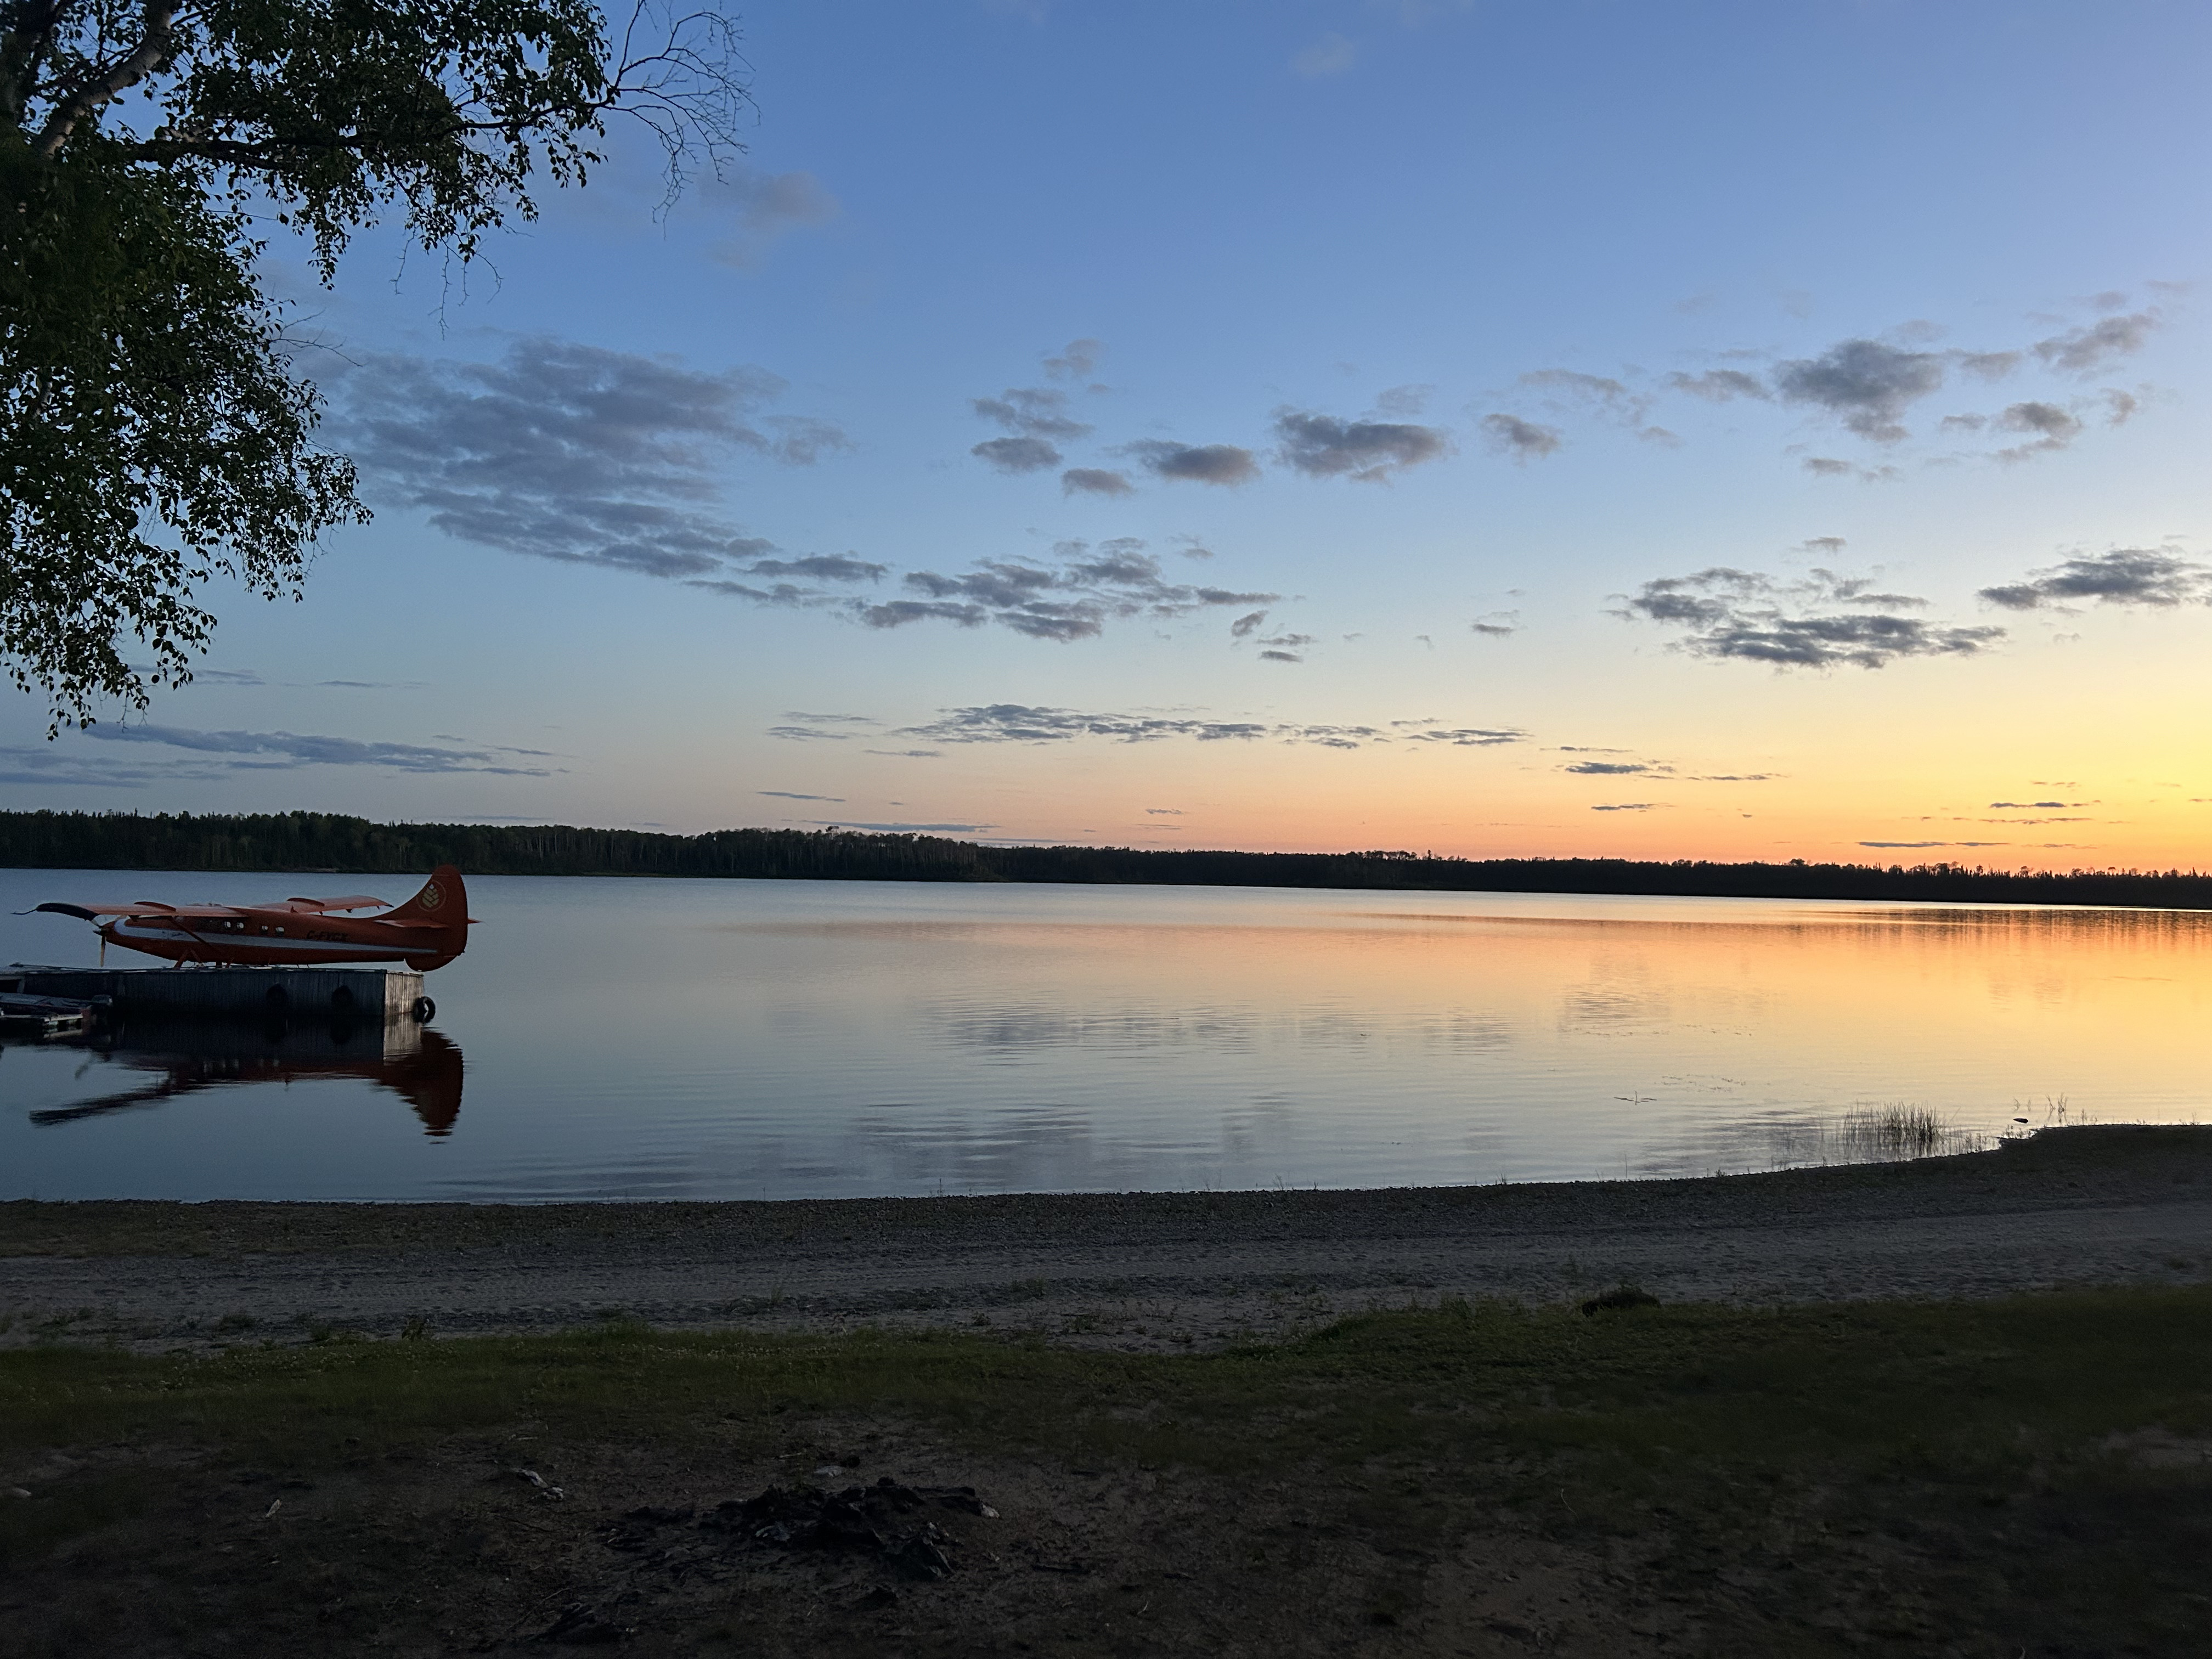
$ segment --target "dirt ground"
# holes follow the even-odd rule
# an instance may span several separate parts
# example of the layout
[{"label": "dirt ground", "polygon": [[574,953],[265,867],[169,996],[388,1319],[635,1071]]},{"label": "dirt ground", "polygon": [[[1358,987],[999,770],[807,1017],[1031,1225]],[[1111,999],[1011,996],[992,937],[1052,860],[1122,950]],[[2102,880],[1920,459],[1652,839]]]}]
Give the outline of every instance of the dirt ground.
[{"label": "dirt ground", "polygon": [[[874,1435],[851,1480],[975,1487],[993,1516],[927,1509],[953,1571],[934,1583],[874,1555],[778,1548],[714,1522],[717,1504],[808,1479],[822,1451],[804,1449],[769,1462],[672,1457],[651,1446],[572,1451],[457,1437],[422,1455],[313,1479],[208,1466],[172,1471],[164,1512],[129,1530],[130,1552],[88,1540],[40,1585],[47,1605],[36,1612],[0,1594],[0,1614],[40,1630],[40,1652],[286,1652],[307,1644],[399,1653],[495,1652],[620,1642],[631,1651],[798,1655],[902,1653],[1510,1654],[1632,1655],[1685,1651],[1703,1622],[1698,1609],[1638,1584],[1659,1540],[1623,1548],[1546,1537],[1540,1526],[1504,1528],[1443,1550],[1376,1542],[1344,1513],[1357,1482],[1237,1484],[1176,1471],[1072,1469],[966,1455]],[[518,1474],[525,1459],[562,1494],[556,1499]],[[57,1598],[75,1615],[56,1629],[48,1616]]]},{"label": "dirt ground", "polygon": [[1787,1312],[1636,1307],[1593,1315],[1459,1306],[1358,1317],[1297,1342],[1202,1357],[1088,1353],[996,1335],[682,1336],[622,1327],[562,1337],[326,1342],[155,1359],[63,1343],[0,1359],[0,1620],[11,1656],[522,1653],[579,1644],[665,1655],[1022,1655],[1730,1656],[1904,1654],[1996,1659],[2212,1653],[2212,1302],[2191,1290],[2088,1292],[1986,1304],[1863,1304]]},{"label": "dirt ground", "polygon": [[[1942,1160],[1694,1181],[1400,1191],[566,1206],[11,1204],[0,1207],[0,1644],[26,1656],[526,1653],[583,1644],[680,1655],[1770,1655],[1925,1654],[1986,1659],[2212,1655],[2212,1128],[2065,1129]],[[1623,1283],[1662,1304],[1576,1310]]]}]

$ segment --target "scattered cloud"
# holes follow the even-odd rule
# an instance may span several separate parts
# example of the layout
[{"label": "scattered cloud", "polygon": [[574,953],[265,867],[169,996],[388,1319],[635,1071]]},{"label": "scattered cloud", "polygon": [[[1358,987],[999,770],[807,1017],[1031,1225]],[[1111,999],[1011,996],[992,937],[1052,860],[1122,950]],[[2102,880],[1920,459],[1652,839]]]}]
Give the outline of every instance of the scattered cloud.
[{"label": "scattered cloud", "polygon": [[1532,422],[1517,416],[1503,412],[1494,412],[1483,416],[1480,424],[1493,451],[1508,455],[1518,464],[1550,455],[1562,447],[1563,438],[1558,429]]},{"label": "scattered cloud", "polygon": [[1512,611],[1498,611],[1489,613],[1471,622],[1468,626],[1471,632],[1486,637],[1501,638],[1509,637],[1522,630],[1519,613]]},{"label": "scattered cloud", "polygon": [[[1625,425],[1646,441],[1672,447],[1683,441],[1675,433],[1650,422],[1651,408],[1661,395],[1675,394],[1710,403],[1779,400],[1814,408],[1867,441],[1887,447],[1910,437],[1905,418],[1914,405],[1942,389],[1954,369],[1962,379],[1995,385],[2033,363],[2061,374],[2088,376],[2141,349],[2162,315],[2153,307],[2047,337],[2021,348],[1974,351],[1936,347],[1945,330],[1925,319],[1907,322],[1881,338],[1855,337],[1837,341],[1816,356],[1782,362],[1769,372],[1752,366],[1766,354],[1752,349],[1719,352],[1713,368],[1672,372],[1649,380],[1632,369],[1615,377],[1561,368],[1540,368],[1518,377],[1517,389],[1541,396],[1553,415],[1591,414]],[[2014,431],[2033,441],[1997,453],[2008,462],[2066,445],[2077,433],[2088,405],[2078,399],[2069,404],[2035,399],[2015,403],[1997,416],[1963,412],[1944,419],[1945,431]],[[1503,410],[1479,416],[1484,435],[1492,447],[1519,461],[1548,455],[1565,441],[1559,428]],[[1867,467],[1832,457],[1814,457],[1802,464],[1816,474],[1876,479],[1900,476],[1894,467]],[[2108,422],[2119,425],[2136,409],[2136,395],[2107,387],[2100,394]]]},{"label": "scattered cloud", "polygon": [[1451,728],[1433,721],[1391,721],[1390,725],[1404,740],[1466,747],[1492,747],[1527,742],[1529,733],[1519,728]]},{"label": "scattered cloud", "polygon": [[1322,746],[1341,750],[1356,750],[1370,742],[1389,742],[1389,737],[1375,728],[1367,726],[1307,726],[1291,725],[1278,728],[1278,733],[1285,741],[1310,743]]},{"label": "scattered cloud", "polygon": [[1096,736],[1124,742],[1140,742],[1187,736],[1200,741],[1253,740],[1266,737],[1275,728],[1260,722],[1207,720],[1187,717],[1083,713],[1059,708],[1010,704],[994,704],[945,710],[936,721],[906,730],[913,735],[933,741],[959,744],[1008,743],[1042,744]]},{"label": "scattered cloud", "polygon": [[1072,496],[1083,494],[1115,497],[1130,495],[1135,491],[1126,473],[1116,471],[1091,468],[1074,468],[1063,472],[1061,479],[1064,495]]},{"label": "scattered cloud", "polygon": [[1155,807],[1144,809],[1147,816],[1185,816],[1185,809],[1161,808]]},{"label": "scattered cloud", "polygon": [[1090,713],[1056,708],[1004,703],[947,709],[933,722],[902,729],[902,734],[943,744],[1048,744],[1092,738],[1133,744],[1184,738],[1200,742],[1269,740],[1346,749],[1402,741],[1433,742],[1463,746],[1487,746],[1525,741],[1528,733],[1515,728],[1446,728],[1426,722],[1391,721],[1389,727],[1211,719],[1194,713]]},{"label": "scattered cloud", "polygon": [[1643,811],[1653,810],[1662,804],[1651,802],[1632,802],[1629,803],[1603,804],[1593,805],[1589,809],[1596,811]]},{"label": "scattered cloud", "polygon": [[970,453],[1004,473],[1020,474],[1042,471],[1059,466],[1064,459],[1060,452],[1048,441],[1035,436],[1011,436],[982,441],[971,447]]},{"label": "scattered cloud", "polygon": [[[331,678],[307,682],[286,681],[270,682],[258,671],[248,669],[230,670],[197,668],[189,675],[191,683],[245,687],[280,687],[285,689],[333,689],[377,690],[425,689],[429,683],[422,681],[390,682],[347,678]],[[150,669],[141,668],[140,672],[151,672]]]},{"label": "scattered cloud", "polygon": [[1395,471],[1440,458],[1450,453],[1449,436],[1441,428],[1401,422],[1353,421],[1285,408],[1277,410],[1273,430],[1279,442],[1279,458],[1286,465],[1310,477],[1347,477],[1361,482],[1385,482]]},{"label": "scattered cloud", "polygon": [[2009,405],[1993,422],[2000,430],[2033,435],[2034,441],[1996,451],[1997,460],[2014,464],[2039,453],[2065,448],[2083,429],[2081,421],[2064,409],[2048,402],[2027,401]]},{"label": "scattered cloud", "polygon": [[1016,435],[1071,441],[1088,435],[1093,428],[1066,414],[1066,393],[1056,387],[1007,388],[999,398],[971,399],[971,406],[978,416],[991,420]]},{"label": "scattered cloud", "polygon": [[2031,573],[2027,581],[1979,589],[1979,598],[2004,608],[2021,611],[2050,608],[2066,611],[2077,602],[2171,607],[2183,605],[2212,603],[2212,568],[2168,548],[2117,550],[2102,555],[2071,557],[2048,569]]},{"label": "scattered cloud", "polygon": [[204,731],[154,724],[101,724],[85,729],[83,737],[107,743],[155,744],[203,755],[226,757],[226,765],[238,770],[279,770],[313,765],[368,766],[422,774],[471,773],[499,775],[537,777],[551,776],[551,768],[514,764],[508,757],[543,757],[544,751],[497,748],[461,750],[282,732]]},{"label": "scattered cloud", "polygon": [[830,422],[762,414],[787,388],[781,378],[753,366],[708,374],[665,361],[538,336],[514,341],[498,362],[463,362],[377,355],[332,378],[343,410],[335,425],[374,498],[427,511],[431,525],[457,538],[514,553],[678,579],[715,575],[767,550],[717,515],[717,454],[739,451],[803,466],[850,442]]},{"label": "scattered cloud", "polygon": [[1611,763],[1594,761],[1586,761],[1569,764],[1561,769],[1571,774],[1596,775],[1611,775],[1646,774],[1660,769],[1647,763]]},{"label": "scattered cloud", "polygon": [[[690,578],[684,581],[685,586],[769,606],[794,609],[850,609],[858,600],[829,592],[819,587],[780,580],[767,586],[728,578]],[[874,565],[849,556],[828,556],[814,559],[793,561],[763,561],[762,564],[793,566],[819,565],[821,580],[873,580],[889,567]],[[739,567],[747,572],[758,567]]]},{"label": "scattered cloud", "polygon": [[1260,477],[1260,469],[1252,451],[1228,444],[1193,446],[1162,440],[1139,440],[1121,447],[1121,453],[1130,455],[1160,478],[1227,486],[1241,485]]},{"label": "scattered cloud", "polygon": [[1989,810],[2029,810],[2066,809],[2082,806],[2092,803],[2077,801],[2045,800],[2026,803],[1999,801],[1988,804]]},{"label": "scattered cloud", "polygon": [[1871,468],[1844,459],[1824,457],[1810,457],[1801,462],[1804,470],[1821,477],[1855,477],[1863,482],[1872,483],[1891,481],[1901,476],[1899,469],[1893,465],[1883,465]]},{"label": "scattered cloud", "polygon": [[736,269],[750,269],[760,264],[774,243],[794,229],[826,223],[838,216],[842,207],[812,173],[800,170],[775,175],[740,166],[729,168],[720,179],[707,176],[690,181],[689,205],[729,216],[732,233],[710,245],[708,255],[717,263]]},{"label": "scattered cloud", "polygon": [[1554,390],[1577,398],[1613,409],[1642,402],[1619,380],[1558,368],[1526,372],[1518,378],[1522,386]]},{"label": "scattered cloud", "polygon": [[[1881,849],[1921,849],[1948,846],[1954,843],[1942,841],[1862,841],[1857,843],[1861,847]],[[1995,843],[1975,843],[1984,845]]]},{"label": "scattered cloud", "polygon": [[[1620,380],[1553,367],[1522,374],[1518,383],[1522,387],[1545,393],[1552,410],[1562,415],[1587,410],[1627,428],[1643,441],[1673,448],[1683,441],[1676,433],[1648,422],[1652,397]],[[1728,380],[1710,375],[1691,388],[1699,395],[1733,395]],[[1759,384],[1741,376],[1756,388]]]},{"label": "scattered cloud", "polygon": [[1357,45],[1342,35],[1331,31],[1293,56],[1290,65],[1294,73],[1309,79],[1324,78],[1343,74],[1353,67],[1359,53]]},{"label": "scattered cloud", "polygon": [[1763,400],[1771,399],[1772,394],[1764,382],[1750,374],[1739,370],[1718,368],[1695,374],[1677,372],[1668,374],[1665,383],[1669,389],[1714,403],[1723,403],[1740,398]]},{"label": "scattered cloud", "polygon": [[763,796],[800,801],[808,801],[836,804],[843,804],[845,798],[830,797],[824,795],[777,790],[759,790],[755,793]]},{"label": "scattered cloud", "polygon": [[1259,660],[1295,664],[1302,663],[1304,659],[1301,655],[1281,649],[1270,648],[1261,651],[1258,654]]},{"label": "scattered cloud", "polygon": [[[1087,437],[1094,428],[1069,413],[1067,392],[1056,386],[1006,387],[998,397],[970,399],[975,414],[1000,426],[1008,435],[973,445],[970,453],[1003,473],[1023,474],[1059,467],[1064,458],[1056,445]],[[1091,374],[1103,348],[1100,340],[1087,337],[1073,340],[1057,354],[1046,354],[1041,361],[1048,380],[1081,382]],[[1064,493],[1127,494],[1127,480],[1115,473],[1079,468],[1063,476]]]},{"label": "scattered cloud", "polygon": [[1633,425],[1640,424],[1650,399],[1616,379],[1553,367],[1523,374],[1519,378],[1520,386],[1549,392],[1560,404],[1594,407]]},{"label": "scattered cloud", "polygon": [[1775,385],[1784,400],[1814,404],[1836,416],[1849,430],[1875,443],[1894,443],[1909,435],[1900,418],[1911,404],[1939,390],[1945,380],[1945,362],[1940,354],[1904,350],[1875,340],[1861,338],[1842,341],[1818,358],[1785,362],[1776,370]]},{"label": "scattered cloud", "polygon": [[172,787],[179,781],[215,781],[231,775],[221,765],[182,763],[157,760],[145,762],[73,752],[49,744],[0,747],[0,783],[48,787],[140,788],[156,784]]},{"label": "scattered cloud", "polygon": [[1685,635],[1675,647],[1694,656],[1762,662],[1779,666],[1826,667],[1846,663],[1875,669],[1903,657],[1977,654],[2003,636],[2002,628],[1937,624],[1895,613],[1926,603],[1910,595],[1869,592],[1870,583],[1815,568],[1803,580],[1782,584],[1763,574],[1717,566],[1688,576],[1650,580],[1614,614],[1678,628]]},{"label": "scattered cloud", "polygon": [[884,564],[868,562],[849,554],[833,556],[811,556],[789,560],[766,558],[757,559],[744,567],[748,574],[770,577],[798,576],[814,580],[873,581],[880,580],[890,568]]},{"label": "scattered cloud", "polygon": [[1263,610],[1251,612],[1235,619],[1231,624],[1230,632],[1233,639],[1243,639],[1252,635],[1266,623],[1268,613]]},{"label": "scattered cloud", "polygon": [[1058,380],[1087,381],[1095,371],[1097,362],[1104,349],[1103,342],[1093,337],[1083,337],[1070,341],[1058,354],[1046,356],[1042,360],[1047,376]]},{"label": "scattered cloud", "polygon": [[1066,641],[1097,635],[1109,620],[1141,616],[1166,619],[1212,607],[1267,604],[1279,595],[1170,582],[1140,539],[1125,537],[1097,544],[1066,540],[1054,547],[1060,563],[1050,566],[1016,560],[982,560],[969,571],[950,575],[927,571],[908,572],[902,585],[919,598],[873,603],[855,602],[854,612],[865,624],[882,629],[932,619],[971,627],[994,621],[1031,637]]},{"label": "scattered cloud", "polygon": [[2039,341],[2031,348],[2038,358],[2057,372],[2087,375],[2112,362],[2139,352],[2161,319],[2156,309],[2147,309],[2125,315],[2108,316],[2094,324]]},{"label": "scattered cloud", "polygon": [[1399,417],[1413,417],[1424,413],[1429,401],[1437,389],[1431,384],[1416,383],[1391,387],[1378,393],[1375,399],[1375,407],[1379,413]]}]

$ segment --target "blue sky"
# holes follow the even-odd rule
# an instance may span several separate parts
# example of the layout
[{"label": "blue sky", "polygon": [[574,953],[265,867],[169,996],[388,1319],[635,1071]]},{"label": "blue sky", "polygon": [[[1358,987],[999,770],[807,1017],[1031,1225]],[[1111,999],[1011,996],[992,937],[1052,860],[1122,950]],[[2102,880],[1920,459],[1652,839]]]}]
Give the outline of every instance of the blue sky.
[{"label": "blue sky", "polygon": [[300,299],[337,441],[363,459],[377,524],[332,538],[298,606],[228,599],[209,673],[147,712],[46,744],[31,699],[0,727],[0,800],[12,806],[349,811],[704,828],[748,823],[930,823],[990,838],[1652,855],[1956,857],[2012,864],[2191,863],[2212,804],[2206,744],[2207,131],[2196,113],[2212,14],[2189,5],[1008,4],[816,3],[743,11],[757,112],[744,158],[661,217],[652,151],[618,128],[609,165],[465,277],[370,234],[322,295],[292,248],[271,248],[271,282]]}]

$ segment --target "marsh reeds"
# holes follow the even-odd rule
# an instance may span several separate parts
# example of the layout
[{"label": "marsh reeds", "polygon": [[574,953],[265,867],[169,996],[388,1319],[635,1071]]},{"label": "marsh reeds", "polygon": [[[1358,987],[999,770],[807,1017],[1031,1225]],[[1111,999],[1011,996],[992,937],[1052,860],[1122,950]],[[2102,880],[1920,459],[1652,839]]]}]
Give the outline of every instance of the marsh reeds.
[{"label": "marsh reeds", "polygon": [[1985,1150],[1992,1144],[1992,1136],[1960,1127],[1939,1110],[1904,1102],[1860,1104],[1836,1117],[1771,1125],[1768,1129],[1771,1168],[1852,1164],[1901,1161]]}]

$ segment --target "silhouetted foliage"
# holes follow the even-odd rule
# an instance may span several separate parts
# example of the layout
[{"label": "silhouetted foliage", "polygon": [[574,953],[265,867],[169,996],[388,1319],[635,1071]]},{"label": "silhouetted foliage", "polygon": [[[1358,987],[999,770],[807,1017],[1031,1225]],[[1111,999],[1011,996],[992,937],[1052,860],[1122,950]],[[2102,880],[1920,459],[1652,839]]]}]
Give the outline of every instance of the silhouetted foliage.
[{"label": "silhouetted foliage", "polygon": [[0,813],[0,866],[32,867],[416,873],[450,861],[471,874],[597,875],[949,882],[1012,882],[1451,890],[2212,908],[2212,877],[2192,871],[2004,872],[1942,863],[1917,866],[1561,859],[1467,860],[1393,851],[1306,854],[1074,847],[996,847],[913,834],[737,829],[691,836],[561,826],[377,823],[362,818],[306,812],[248,816],[33,812]]},{"label": "silhouetted foliage", "polygon": [[350,238],[384,219],[399,220],[410,241],[466,264],[494,229],[537,216],[535,191],[581,184],[599,161],[608,116],[635,118],[664,149],[672,196],[691,168],[733,157],[746,95],[733,19],[714,0],[687,9],[639,0],[625,21],[583,0],[0,0],[0,674],[49,700],[50,726],[90,723],[100,699],[144,708],[151,685],[185,684],[216,621],[198,598],[220,574],[270,599],[294,593],[322,532],[366,518],[352,463],[316,444],[321,396],[296,370],[287,306],[264,289],[261,262],[270,217],[307,240],[325,285]]}]

